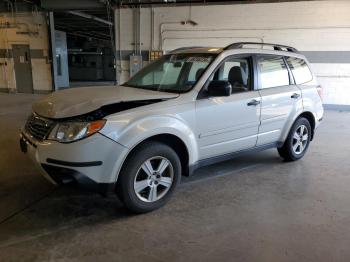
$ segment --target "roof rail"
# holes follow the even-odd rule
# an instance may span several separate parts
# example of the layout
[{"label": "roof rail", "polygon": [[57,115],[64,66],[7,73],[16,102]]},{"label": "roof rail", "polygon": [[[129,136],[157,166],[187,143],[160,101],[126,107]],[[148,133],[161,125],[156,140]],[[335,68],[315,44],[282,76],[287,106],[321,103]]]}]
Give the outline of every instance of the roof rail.
[{"label": "roof rail", "polygon": [[[235,49],[243,48],[244,45],[261,45],[261,48],[263,48],[263,46],[272,46],[274,50],[281,51],[286,51],[291,52],[298,53],[298,51],[296,48],[284,45],[267,43],[255,42],[236,42],[238,43],[233,43],[225,47],[224,50]],[[287,50],[282,50],[285,49]]]},{"label": "roof rail", "polygon": [[178,51],[181,51],[190,49],[201,48],[205,48],[202,46],[189,46],[187,47],[183,47],[172,50],[168,53],[170,53]]}]

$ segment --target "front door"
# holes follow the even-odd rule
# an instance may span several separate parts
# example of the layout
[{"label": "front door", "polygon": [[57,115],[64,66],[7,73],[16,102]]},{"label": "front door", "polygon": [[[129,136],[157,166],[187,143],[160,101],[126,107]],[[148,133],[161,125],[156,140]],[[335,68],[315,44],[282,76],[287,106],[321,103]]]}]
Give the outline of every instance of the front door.
[{"label": "front door", "polygon": [[254,147],[256,145],[259,123],[260,125],[260,96],[258,91],[254,90],[254,82],[252,71],[252,61],[251,57],[238,57],[234,56],[226,59],[212,75],[210,80],[222,80],[229,81],[233,87],[233,91],[230,96],[222,97],[204,97],[196,101],[196,112],[197,134],[199,147],[200,159],[204,159],[242,150]]},{"label": "front door", "polygon": [[14,64],[15,75],[17,92],[20,93],[33,93],[33,89],[32,70],[30,52],[29,45],[15,44],[17,45],[12,45]]},{"label": "front door", "polygon": [[263,145],[278,142],[282,131],[288,119],[295,115],[298,107],[302,106],[301,93],[300,89],[295,84],[294,86],[289,72],[283,57],[279,56],[265,55],[257,58],[259,76],[259,91],[262,99],[261,106],[261,127],[260,125],[257,145]]}]

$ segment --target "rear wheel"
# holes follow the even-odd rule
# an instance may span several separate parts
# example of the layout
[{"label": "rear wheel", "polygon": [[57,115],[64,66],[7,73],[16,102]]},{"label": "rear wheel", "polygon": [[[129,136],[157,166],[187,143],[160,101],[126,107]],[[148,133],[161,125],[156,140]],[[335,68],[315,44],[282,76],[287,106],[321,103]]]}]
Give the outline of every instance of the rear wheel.
[{"label": "rear wheel", "polygon": [[118,180],[117,193],[127,208],[136,213],[142,213],[154,210],[164,205],[170,198],[181,178],[181,164],[179,158],[173,149],[163,143],[155,142],[146,142],[134,150],[126,161],[123,167]]},{"label": "rear wheel", "polygon": [[297,119],[293,125],[283,146],[278,149],[279,155],[287,161],[295,161],[302,158],[305,154],[309,146],[310,141],[311,137],[311,126],[309,122],[306,118],[300,117],[302,118]]}]

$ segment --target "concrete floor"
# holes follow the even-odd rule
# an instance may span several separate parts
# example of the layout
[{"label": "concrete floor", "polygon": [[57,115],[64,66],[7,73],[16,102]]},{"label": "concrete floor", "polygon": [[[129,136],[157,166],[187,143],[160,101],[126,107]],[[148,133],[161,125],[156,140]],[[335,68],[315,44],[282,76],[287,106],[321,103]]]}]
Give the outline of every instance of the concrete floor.
[{"label": "concrete floor", "polygon": [[283,163],[274,149],[268,151],[236,159],[200,170],[191,179],[185,179],[171,201],[163,208],[152,213],[136,216],[130,215],[115,197],[103,198],[98,195],[76,190],[70,187],[54,187],[41,177],[27,158],[20,152],[18,144],[18,130],[29,112],[31,104],[38,96],[0,94],[0,242],[0,260],[13,261],[36,261],[49,260],[78,261],[242,261],[350,261],[350,116],[349,112],[326,111],[324,122],[304,159],[293,163]]}]

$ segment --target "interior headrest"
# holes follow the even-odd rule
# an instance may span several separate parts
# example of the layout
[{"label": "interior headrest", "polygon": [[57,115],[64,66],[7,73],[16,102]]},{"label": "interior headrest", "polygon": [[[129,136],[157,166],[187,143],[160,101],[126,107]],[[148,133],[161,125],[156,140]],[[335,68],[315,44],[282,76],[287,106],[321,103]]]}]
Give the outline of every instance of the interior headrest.
[{"label": "interior headrest", "polygon": [[197,70],[195,77],[196,81],[199,79],[204,72],[205,68],[201,68]]},{"label": "interior headrest", "polygon": [[243,86],[244,84],[242,71],[241,67],[237,66],[235,66],[231,68],[228,75],[228,80],[231,84],[233,86],[241,85]]}]

